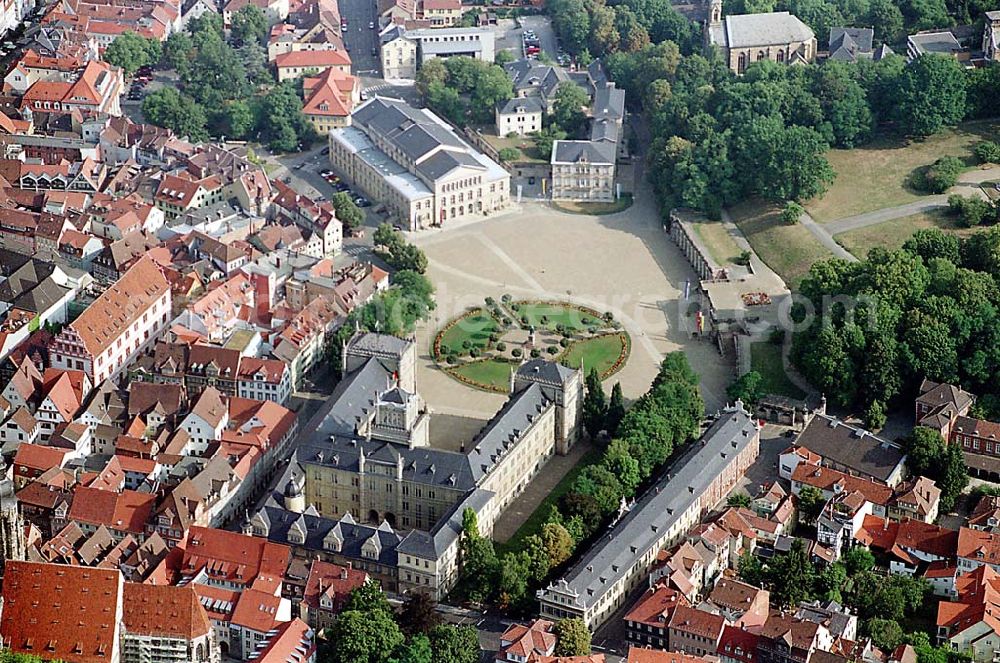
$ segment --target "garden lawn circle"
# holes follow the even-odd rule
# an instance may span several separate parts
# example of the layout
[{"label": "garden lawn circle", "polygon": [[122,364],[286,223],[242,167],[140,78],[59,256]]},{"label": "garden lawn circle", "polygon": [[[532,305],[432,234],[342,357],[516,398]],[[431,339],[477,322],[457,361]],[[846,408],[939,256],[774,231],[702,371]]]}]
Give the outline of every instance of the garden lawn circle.
[{"label": "garden lawn circle", "polygon": [[611,315],[566,302],[530,301],[513,301],[506,295],[500,299],[487,298],[484,306],[474,307],[447,323],[434,337],[432,355],[438,366],[455,379],[474,388],[499,393],[508,393],[512,373],[522,361],[536,357],[559,362],[572,368],[596,369],[603,380],[625,366],[631,349],[631,339]]}]

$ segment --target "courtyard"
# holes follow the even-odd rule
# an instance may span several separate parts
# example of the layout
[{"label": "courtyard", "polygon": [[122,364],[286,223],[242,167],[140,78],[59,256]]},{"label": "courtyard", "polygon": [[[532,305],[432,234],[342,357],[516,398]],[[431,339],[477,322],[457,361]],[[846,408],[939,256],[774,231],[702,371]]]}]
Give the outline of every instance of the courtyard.
[{"label": "courtyard", "polygon": [[[693,339],[681,323],[692,324],[681,312],[685,281],[696,281],[688,264],[661,227],[657,208],[650,196],[639,193],[632,207],[622,213],[609,215],[568,214],[536,201],[517,205],[503,215],[460,226],[413,234],[408,238],[425,251],[429,259],[428,276],[435,285],[437,306],[430,319],[418,328],[418,385],[431,411],[466,424],[455,428],[450,438],[475,432],[469,421],[489,419],[507,399],[504,394],[487,392],[460,384],[439,367],[432,356],[434,338],[446,323],[470,310],[482,307],[487,296],[498,301],[507,293],[515,300],[559,301],[611,313],[631,339],[630,356],[622,368],[604,382],[607,390],[619,381],[627,399],[636,399],[647,390],[665,353],[683,349],[701,377],[702,392],[708,412],[725,405],[725,388],[733,377],[733,367],[708,339]],[[445,433],[443,421],[438,432]]]}]

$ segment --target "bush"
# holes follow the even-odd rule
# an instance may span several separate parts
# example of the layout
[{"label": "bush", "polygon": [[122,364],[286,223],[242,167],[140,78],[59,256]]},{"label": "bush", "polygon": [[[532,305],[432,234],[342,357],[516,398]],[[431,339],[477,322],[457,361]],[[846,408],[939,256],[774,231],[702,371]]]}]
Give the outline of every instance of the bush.
[{"label": "bush", "polygon": [[527,325],[529,321],[528,316],[523,314],[520,318],[521,323],[525,325]]},{"label": "bush", "polygon": [[588,327],[588,332],[592,335],[596,334],[598,330],[597,327],[592,325],[593,326]]},{"label": "bush", "polygon": [[768,342],[774,345],[779,345],[783,344],[785,337],[786,333],[784,329],[778,328],[774,328],[769,334],[768,338]]},{"label": "bush", "polygon": [[496,343],[499,339],[499,334],[498,334],[494,332],[489,335],[489,339],[491,343]]},{"label": "bush", "polygon": [[794,225],[798,223],[800,218],[805,211],[801,205],[794,201],[789,201],[785,206],[781,214],[782,221],[787,225]]},{"label": "bush", "polygon": [[546,350],[547,354],[553,355],[557,354],[559,351],[558,347],[553,346],[549,346]]},{"label": "bush", "polygon": [[458,362],[458,358],[455,354],[451,354],[447,356],[447,362],[450,364],[455,364]]},{"label": "bush", "polygon": [[1000,144],[992,141],[984,141],[977,144],[975,148],[975,155],[980,163],[1000,163]]},{"label": "bush", "polygon": [[521,357],[523,353],[521,349],[519,348],[513,348],[511,352],[511,355],[516,358],[520,358]]},{"label": "bush", "polygon": [[462,348],[465,350],[469,350],[472,346],[472,344],[470,340],[467,339],[462,342]]},{"label": "bush", "polygon": [[967,228],[977,226],[985,222],[991,222],[996,220],[996,210],[990,203],[976,196],[964,197],[955,193],[947,198],[950,211],[953,215],[957,216],[959,225]]},{"label": "bush", "polygon": [[561,347],[565,348],[569,346],[570,344],[570,340],[566,338],[564,338],[559,341]]},{"label": "bush", "polygon": [[449,347],[444,344],[440,344],[439,347],[439,355],[444,356],[446,356],[452,354]]},{"label": "bush", "polygon": [[530,357],[533,358],[537,358],[540,356],[540,352],[537,348],[533,348],[530,352]]},{"label": "bush", "polygon": [[743,266],[749,266],[751,257],[751,251],[742,251],[739,256],[735,259],[736,264]]},{"label": "bush", "polygon": [[939,159],[927,169],[923,176],[923,189],[929,192],[937,194],[943,193],[949,188],[955,185],[965,165],[961,159],[951,156],[947,156]]},{"label": "bush", "polygon": [[503,342],[499,342],[496,346],[497,351],[502,352],[506,351],[506,344]]},{"label": "bush", "polygon": [[501,296],[501,301],[506,304],[510,303],[512,299],[511,295],[507,293],[506,293]]},{"label": "bush", "polygon": [[491,296],[490,298],[489,296],[484,299],[485,303],[488,307],[492,307],[495,305],[495,301]]},{"label": "bush", "polygon": [[612,312],[608,311],[604,313],[603,318],[606,322],[610,323],[614,318],[614,316]]},{"label": "bush", "polygon": [[470,351],[469,355],[473,358],[478,358],[481,354],[481,350],[477,347],[473,347]]},{"label": "bush", "polygon": [[498,155],[501,161],[509,162],[514,161],[520,158],[521,154],[520,150],[511,147],[507,147],[499,150]]},{"label": "bush", "polygon": [[540,317],[540,323],[544,326],[548,324],[549,320],[548,316],[544,315]]}]

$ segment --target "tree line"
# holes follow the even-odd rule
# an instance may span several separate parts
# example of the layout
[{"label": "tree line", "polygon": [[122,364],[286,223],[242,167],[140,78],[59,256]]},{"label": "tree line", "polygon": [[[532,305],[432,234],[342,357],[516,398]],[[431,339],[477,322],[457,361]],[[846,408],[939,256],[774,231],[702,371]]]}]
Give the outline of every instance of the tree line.
[{"label": "tree line", "polygon": [[606,430],[612,439],[596,462],[585,467],[546,517],[538,532],[525,537],[516,548],[497,555],[492,540],[479,536],[475,521],[467,514],[462,542],[460,591],[473,601],[491,603],[508,612],[531,613],[535,590],[540,588],[618,514],[621,501],[633,498],[679,448],[697,435],[704,408],[698,389],[698,378],[680,351],[665,356],[651,389],[625,412],[619,387],[614,390],[610,404],[604,405],[603,389],[597,397],[600,381],[595,372],[590,374],[584,412],[584,424],[591,433]]},{"label": "tree line", "polygon": [[[836,258],[814,264],[799,288],[818,315],[806,328],[793,334],[792,360],[803,375],[835,404],[864,412],[867,426],[879,429],[890,403],[910,401],[923,378],[960,385],[978,395],[976,416],[1000,418],[1000,286],[1000,227],[993,227],[962,239],[933,228],[918,231],[898,250],[872,249],[865,260],[854,264]],[[797,320],[804,321],[804,308],[800,304],[791,312]]]}]

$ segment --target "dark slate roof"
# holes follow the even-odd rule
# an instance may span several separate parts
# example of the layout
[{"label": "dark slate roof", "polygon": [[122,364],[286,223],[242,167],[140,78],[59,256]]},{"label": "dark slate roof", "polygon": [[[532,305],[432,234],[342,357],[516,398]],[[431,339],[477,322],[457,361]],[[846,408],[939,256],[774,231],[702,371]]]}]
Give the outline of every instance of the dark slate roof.
[{"label": "dark slate roof", "polygon": [[51,277],[47,277],[36,286],[15,299],[12,304],[16,308],[36,313],[41,313],[47,310],[66,295],[71,290],[57,284]]},{"label": "dark slate roof", "polygon": [[443,517],[431,532],[413,530],[407,534],[397,548],[397,553],[409,554],[424,559],[437,560],[443,555],[445,551],[462,533],[463,515],[466,508],[471,508],[479,514],[494,495],[493,492],[480,489],[475,489],[467,495],[465,499],[456,503],[452,509]]},{"label": "dark slate roof", "polygon": [[457,168],[472,168],[478,170],[487,170],[484,166],[467,153],[442,150],[418,164],[416,169],[430,180],[433,181],[448,174]]},{"label": "dark slate roof", "polygon": [[411,341],[390,335],[365,332],[352,338],[349,344],[349,351],[355,351],[385,356],[400,356],[405,352]]},{"label": "dark slate roof", "polygon": [[605,118],[595,119],[591,127],[591,131],[590,140],[595,142],[600,141],[605,141],[617,145],[620,133],[618,124],[614,120]]},{"label": "dark slate roof", "polygon": [[860,58],[870,58],[872,54],[873,30],[869,28],[858,28],[832,27],[830,31],[829,42],[830,59],[853,62]]},{"label": "dark slate roof", "polygon": [[395,466],[401,459],[403,467],[403,480],[459,491],[469,490],[475,486],[477,475],[471,468],[469,459],[465,454],[426,447],[411,448],[400,445],[352,436],[336,436],[332,439],[314,438],[302,442],[296,452],[296,459],[301,464],[317,464],[350,472],[358,472],[362,453],[366,463],[376,463]]},{"label": "dark slate roof", "polygon": [[516,444],[522,434],[531,426],[534,421],[552,405],[543,394],[539,384],[534,384],[512,396],[487,425],[481,430],[470,444],[469,461],[475,480],[480,481],[499,461],[506,452]]},{"label": "dark slate roof", "polygon": [[[279,543],[317,551],[325,550],[323,541],[332,530],[336,530],[342,540],[340,554],[347,557],[369,560],[362,555],[362,545],[374,535],[379,543],[379,552],[378,563],[389,566],[396,566],[398,558],[397,549],[403,538],[385,524],[378,527],[356,523],[348,514],[338,520],[306,513],[300,514],[292,512],[272,503],[264,506],[258,514],[267,524],[267,540]],[[288,539],[289,528],[299,519],[305,524],[306,536],[304,544],[293,544]]]},{"label": "dark slate roof", "polygon": [[540,99],[535,96],[527,96],[525,97],[516,97],[508,100],[503,104],[498,106],[498,112],[503,115],[518,113],[535,113],[544,112],[544,107]]},{"label": "dark slate roof", "polygon": [[321,441],[332,436],[350,437],[354,435],[357,422],[364,412],[372,406],[375,392],[386,389],[392,378],[392,373],[376,359],[370,359],[360,369],[344,377],[324,405],[322,419],[315,428],[314,433],[306,431],[311,440]]},{"label": "dark slate roof", "polygon": [[602,118],[607,118],[613,120],[620,121],[624,118],[625,110],[625,91],[614,86],[614,84],[599,87],[595,90],[593,104],[593,115],[595,119]]},{"label": "dark slate roof", "polygon": [[895,54],[893,50],[886,44],[881,44],[876,50],[873,56],[874,61],[879,61],[885,58]]},{"label": "dark slate roof", "polygon": [[413,395],[397,386],[389,391],[381,395],[380,399],[382,402],[391,403],[402,405],[406,404]]},{"label": "dark slate roof", "polygon": [[557,362],[553,362],[538,358],[526,361],[519,366],[516,372],[517,376],[547,383],[553,385],[563,385],[574,376],[575,370],[567,367]]},{"label": "dark slate roof", "polygon": [[547,96],[552,95],[563,81],[569,80],[567,74],[560,68],[550,65],[543,64],[535,60],[524,59],[508,63],[504,67],[508,74],[512,79],[514,91],[533,90],[538,90]]},{"label": "dark slate roof", "polygon": [[625,577],[636,562],[657,546],[664,533],[696,503],[711,483],[758,434],[755,420],[738,401],[736,406],[727,409],[702,437],[700,442],[691,446],[680,460],[668,469],[613,527],[594,544],[563,577],[537,593],[540,599],[549,598],[550,591],[569,596],[579,609],[596,604],[609,589]]},{"label": "dark slate roof", "polygon": [[818,413],[798,436],[796,443],[837,464],[864,476],[869,476],[885,482],[905,459],[905,453],[895,444],[878,437],[867,431],[847,424],[834,417]]},{"label": "dark slate roof", "polygon": [[449,146],[461,149],[466,148],[453,134],[444,127],[433,121],[422,111],[411,107],[403,101],[377,97],[358,108],[352,116],[352,122],[383,137],[413,161],[442,146]]},{"label": "dark slate roof", "polygon": [[616,160],[616,145],[603,141],[557,140],[554,144],[552,163],[577,163],[583,161],[590,163],[599,163],[614,164]]}]

